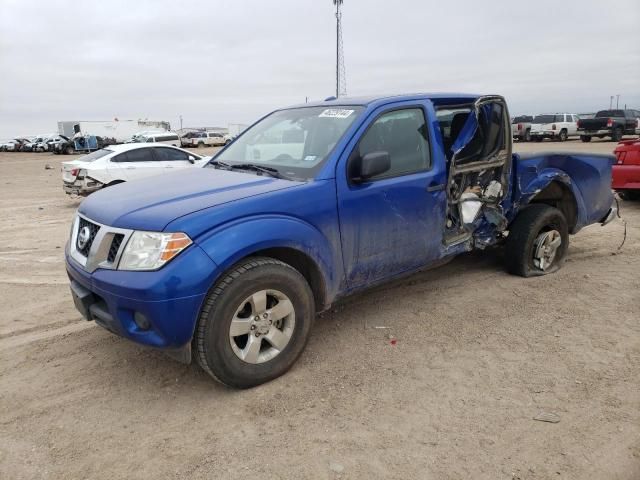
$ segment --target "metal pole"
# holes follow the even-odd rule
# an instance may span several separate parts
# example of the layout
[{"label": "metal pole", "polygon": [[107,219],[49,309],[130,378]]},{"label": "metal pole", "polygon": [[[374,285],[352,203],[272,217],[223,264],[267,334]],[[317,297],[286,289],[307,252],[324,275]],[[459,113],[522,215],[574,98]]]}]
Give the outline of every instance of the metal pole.
[{"label": "metal pole", "polygon": [[620,94],[617,94],[616,97],[616,109],[618,109],[619,101]]},{"label": "metal pole", "polygon": [[336,3],[336,98],[340,97],[339,96],[339,73],[340,75],[339,68],[339,33],[340,27],[339,8],[340,0],[338,0],[334,3]]},{"label": "metal pole", "polygon": [[611,111],[612,107],[612,102],[614,97],[612,96],[610,96],[610,106],[609,108]]}]

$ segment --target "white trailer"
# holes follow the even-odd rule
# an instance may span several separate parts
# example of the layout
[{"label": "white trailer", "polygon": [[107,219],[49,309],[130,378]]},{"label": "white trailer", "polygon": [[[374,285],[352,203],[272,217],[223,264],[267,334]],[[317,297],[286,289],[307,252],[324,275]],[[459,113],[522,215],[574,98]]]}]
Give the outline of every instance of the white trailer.
[{"label": "white trailer", "polygon": [[110,121],[58,121],[58,133],[68,137],[72,137],[79,132],[86,135],[92,135],[104,137],[114,138],[117,142],[122,143],[130,139],[135,134],[141,131],[147,131],[151,130],[158,131],[166,131],[170,130],[170,126],[169,122],[162,121],[134,120],[114,120]]},{"label": "white trailer", "polygon": [[229,124],[228,125],[227,134],[232,138],[236,137],[237,136],[241,133],[247,128],[248,128],[248,125],[244,124],[231,123]]}]

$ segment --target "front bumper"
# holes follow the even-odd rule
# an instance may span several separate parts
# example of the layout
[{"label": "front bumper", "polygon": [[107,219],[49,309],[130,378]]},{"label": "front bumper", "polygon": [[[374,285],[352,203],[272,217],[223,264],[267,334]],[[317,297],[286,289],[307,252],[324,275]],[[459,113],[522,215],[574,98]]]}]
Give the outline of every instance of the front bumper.
[{"label": "front bumper", "polygon": [[99,268],[92,273],[87,272],[79,263],[70,256],[68,244],[65,251],[66,267],[71,286],[72,297],[79,312],[88,320],[94,320],[109,331],[138,343],[171,351],[181,350],[190,344],[202,303],[217,273],[217,265],[195,244],[184,251],[175,259],[157,271],[139,272],[104,269]]}]

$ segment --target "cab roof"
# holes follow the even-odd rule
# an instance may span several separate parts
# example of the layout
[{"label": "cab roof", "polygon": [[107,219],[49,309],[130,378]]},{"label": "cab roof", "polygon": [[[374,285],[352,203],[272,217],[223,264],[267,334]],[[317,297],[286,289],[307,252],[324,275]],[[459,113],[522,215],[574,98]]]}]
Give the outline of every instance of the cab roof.
[{"label": "cab roof", "polygon": [[338,98],[330,97],[325,100],[294,105],[287,108],[303,107],[326,106],[344,106],[349,105],[372,106],[377,106],[389,103],[397,102],[421,100],[433,100],[437,103],[442,104],[451,103],[455,104],[464,103],[470,103],[478,99],[482,95],[476,94],[452,93],[410,93],[405,94],[366,96],[359,96],[351,97],[347,96]]}]

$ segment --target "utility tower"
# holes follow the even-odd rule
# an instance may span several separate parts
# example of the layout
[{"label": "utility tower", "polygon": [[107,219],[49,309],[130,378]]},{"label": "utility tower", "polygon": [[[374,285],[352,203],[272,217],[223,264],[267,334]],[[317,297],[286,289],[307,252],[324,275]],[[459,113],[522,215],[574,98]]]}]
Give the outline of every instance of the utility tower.
[{"label": "utility tower", "polygon": [[345,70],[344,57],[342,33],[342,26],[341,17],[342,19],[341,7],[343,3],[343,0],[333,0],[333,2],[336,7],[336,85],[336,98],[346,95],[346,74]]}]

